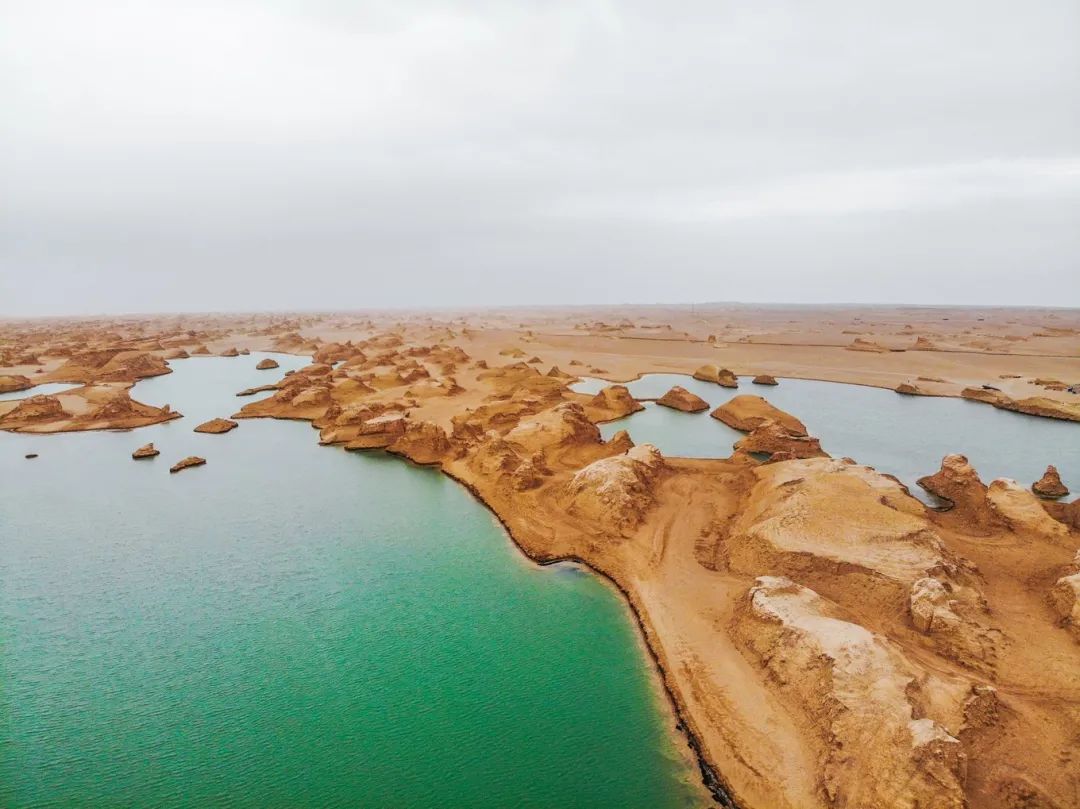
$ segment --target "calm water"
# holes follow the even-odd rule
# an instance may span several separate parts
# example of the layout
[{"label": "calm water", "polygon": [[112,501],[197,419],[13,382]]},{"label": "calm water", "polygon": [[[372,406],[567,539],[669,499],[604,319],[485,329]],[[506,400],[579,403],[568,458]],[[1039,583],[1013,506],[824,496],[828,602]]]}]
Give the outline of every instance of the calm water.
[{"label": "calm water", "polygon": [[[523,560],[485,509],[448,478],[383,455],[318,447],[311,427],[299,422],[247,421],[227,436],[192,433],[199,420],[232,414],[243,402],[233,392],[277,378],[277,372],[254,372],[252,357],[198,358],[173,363],[176,373],[139,383],[135,397],[156,404],[170,403],[187,418],[139,431],[0,438],[0,806],[501,807],[681,807],[699,800],[696,773],[673,746],[645,657],[626,611],[613,591],[572,567],[539,568]],[[208,466],[170,475],[169,464],[193,452],[208,458]],[[155,460],[134,462],[128,454],[150,440],[163,452]],[[284,371],[307,360],[279,356]]]},{"label": "calm water", "polygon": [[21,399],[36,395],[53,395],[68,390],[80,387],[78,384],[64,383],[45,383],[26,390],[17,391],[13,391],[5,393],[0,393],[0,401],[17,399]]},{"label": "calm water", "polygon": [[[1064,482],[1075,493],[1080,492],[1080,424],[1024,415],[957,398],[904,396],[882,389],[836,383],[782,378],[776,387],[752,385],[749,377],[741,377],[738,391],[675,374],[650,374],[626,385],[636,397],[657,398],[677,383],[716,406],[739,394],[757,394],[801,419],[827,452],[836,457],[846,456],[897,476],[921,495],[915,479],[937,471],[945,454],[957,452],[967,455],[985,482],[998,477],[1011,477],[1027,485],[1041,477],[1048,463],[1056,465]],[[723,457],[729,454],[733,443],[744,435],[704,413],[687,414],[646,402],[646,410],[600,427],[606,437],[625,428],[638,443],[652,442],[668,455],[688,457]],[[573,388],[590,394],[611,383],[588,378]]]}]

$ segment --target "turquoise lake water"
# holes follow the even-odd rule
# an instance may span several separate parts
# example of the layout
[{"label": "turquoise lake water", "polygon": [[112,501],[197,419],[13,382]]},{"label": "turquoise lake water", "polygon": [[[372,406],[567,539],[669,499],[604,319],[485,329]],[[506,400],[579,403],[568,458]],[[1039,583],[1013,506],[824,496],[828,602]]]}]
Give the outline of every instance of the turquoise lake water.
[{"label": "turquoise lake water", "polygon": [[[945,454],[959,453],[967,455],[985,482],[1007,476],[1027,486],[1042,476],[1048,463],[1056,465],[1063,480],[1075,494],[1080,493],[1080,424],[1024,415],[957,398],[905,396],[884,389],[836,383],[780,378],[778,387],[751,384],[750,377],[740,377],[738,391],[677,374],[651,374],[626,384],[635,397],[658,398],[677,383],[716,407],[739,393],[758,395],[802,420],[810,434],[821,439],[822,448],[835,457],[848,457],[896,476],[908,485],[916,496],[926,497],[914,481],[937,470]],[[686,457],[726,457],[743,434],[710,417],[708,412],[689,414],[646,402],[646,410],[600,427],[606,438],[624,428],[637,443],[653,443],[667,455]],[[612,383],[590,377],[572,387],[579,392],[592,393]]]},{"label": "turquoise lake water", "polygon": [[[698,775],[675,736],[629,614],[613,590],[572,566],[537,567],[524,559],[485,509],[449,478],[389,456],[318,447],[314,431],[304,422],[246,421],[228,435],[196,435],[191,429],[205,419],[229,415],[247,401],[232,394],[308,361],[279,355],[280,372],[257,372],[256,356],[193,359],[171,363],[176,373],[140,382],[132,393],[142,402],[173,405],[186,418],[137,431],[35,436],[0,434],[0,807],[687,807],[701,801]],[[168,466],[190,453],[207,457],[208,465],[170,476]],[[131,461],[130,451],[152,440],[163,454],[151,461]]]}]

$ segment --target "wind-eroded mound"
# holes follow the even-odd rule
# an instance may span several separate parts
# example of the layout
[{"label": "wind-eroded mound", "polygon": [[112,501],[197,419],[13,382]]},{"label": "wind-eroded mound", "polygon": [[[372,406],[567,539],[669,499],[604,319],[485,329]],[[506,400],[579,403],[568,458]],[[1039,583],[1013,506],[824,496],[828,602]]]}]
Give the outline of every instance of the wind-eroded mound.
[{"label": "wind-eroded mound", "polygon": [[1070,529],[1047,510],[1033,492],[1008,479],[999,479],[986,486],[964,456],[955,454],[944,457],[939,472],[917,480],[920,486],[946,503],[952,522],[971,532],[988,533],[998,531],[1009,531],[1017,535],[1053,540],[1067,537]]},{"label": "wind-eroded mound", "polygon": [[749,433],[767,421],[777,422],[789,433],[795,436],[807,436],[806,426],[796,417],[774,406],[762,397],[754,395],[738,395],[716,408],[710,415],[736,430]]},{"label": "wind-eroded mound", "polygon": [[1044,397],[1030,397],[1018,400],[1012,398],[998,390],[986,387],[976,388],[969,387],[961,390],[961,396],[966,399],[990,404],[998,408],[1031,415],[1073,421],[1080,421],[1080,403],[1061,401]]},{"label": "wind-eroded mound", "polygon": [[622,385],[611,385],[601,390],[586,403],[585,408],[590,419],[596,422],[601,422],[615,420],[645,409],[643,405],[633,398],[628,388]]},{"label": "wind-eroded mound", "polygon": [[40,433],[105,429],[130,429],[159,423],[181,417],[167,405],[159,408],[132,400],[126,386],[106,385],[88,386],[58,395],[36,395],[21,401],[17,406],[0,417],[0,429],[22,432]]},{"label": "wind-eroded mound", "polygon": [[0,418],[0,425],[9,428],[13,426],[64,418],[69,416],[56,396],[39,394],[25,398],[17,404],[15,408]]},{"label": "wind-eroded mound", "polygon": [[219,434],[231,431],[238,426],[237,422],[229,419],[219,418],[215,418],[199,425],[194,428],[194,432],[213,434]]},{"label": "wind-eroded mound", "polygon": [[21,375],[0,375],[0,393],[6,393],[30,389],[34,385],[28,377]]},{"label": "wind-eroded mound", "polygon": [[663,457],[657,448],[648,443],[630,449],[624,454],[595,461],[574,474],[566,486],[568,511],[586,520],[612,527],[624,535],[638,526],[654,502],[653,486],[665,467]]},{"label": "wind-eroded mound", "polygon": [[704,399],[680,386],[676,385],[661,397],[657,399],[657,404],[684,412],[699,412],[709,408],[709,404]]},{"label": "wind-eroded mound", "polygon": [[404,430],[387,449],[393,453],[402,455],[419,464],[436,464],[446,459],[453,449],[446,433],[440,426],[428,421],[406,423]]},{"label": "wind-eroded mound", "polygon": [[827,453],[822,450],[819,439],[807,435],[803,432],[795,432],[772,420],[766,420],[753,429],[748,435],[736,442],[735,448],[742,452],[768,455],[773,459],[782,460],[827,457]]},{"label": "wind-eroded mound", "polygon": [[855,338],[850,345],[845,346],[846,350],[879,353],[888,353],[890,349],[874,341],[863,338]]},{"label": "wind-eroded mound", "polygon": [[149,352],[112,349],[103,349],[75,353],[60,367],[48,374],[48,380],[56,382],[78,382],[82,383],[105,382],[134,382],[140,379],[171,373],[171,371],[164,359]]},{"label": "wind-eroded mound", "polygon": [[706,364],[699,367],[693,374],[693,378],[703,381],[712,382],[725,387],[734,388],[738,388],[738,381],[736,375],[728,369],[722,369],[715,365],[710,364]]},{"label": "wind-eroded mound", "polygon": [[830,806],[960,809],[967,806],[963,788],[967,762],[959,741],[931,718],[920,718],[920,705],[915,698],[921,685],[918,673],[892,643],[848,619],[843,610],[811,590],[783,577],[765,576],[758,579],[737,616],[736,638],[749,655],[768,672],[784,699],[806,715],[816,718],[820,786]]},{"label": "wind-eroded mound", "polygon": [[1062,482],[1058,471],[1054,465],[1048,465],[1044,475],[1032,485],[1032,490],[1041,497],[1052,499],[1063,497],[1069,495],[1069,490]]},{"label": "wind-eroded mound", "polygon": [[896,480],[867,467],[832,459],[814,459],[766,465],[753,469],[755,483],[735,520],[730,524],[723,550],[729,568],[752,575],[765,570],[790,576],[855,609],[866,607],[866,598],[900,616],[909,610],[937,617],[915,623],[941,651],[967,667],[990,669],[997,658],[999,638],[990,628],[975,581],[967,574],[965,566],[947,548],[926,517],[924,508]]},{"label": "wind-eroded mound", "polygon": [[582,407],[574,403],[564,403],[521,422],[504,436],[506,442],[516,445],[525,453],[600,443],[601,439],[599,430],[589,418]]},{"label": "wind-eroded mound", "polygon": [[989,508],[986,499],[987,488],[965,456],[957,454],[951,454],[944,457],[939,472],[918,479],[918,485],[943,502],[946,509],[954,509],[967,525],[983,530],[995,527],[1000,524]]}]

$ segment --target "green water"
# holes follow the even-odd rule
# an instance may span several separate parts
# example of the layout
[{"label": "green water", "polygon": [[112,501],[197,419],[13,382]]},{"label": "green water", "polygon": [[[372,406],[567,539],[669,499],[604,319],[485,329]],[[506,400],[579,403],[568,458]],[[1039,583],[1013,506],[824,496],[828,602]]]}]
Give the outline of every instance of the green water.
[{"label": "green water", "polygon": [[[884,389],[809,380],[782,379],[777,387],[752,385],[749,377],[741,377],[738,391],[682,375],[649,374],[627,385],[634,396],[657,399],[676,383],[702,397],[714,408],[738,394],[756,394],[800,418],[834,458],[847,456],[898,477],[911,488],[913,495],[926,497],[914,481],[937,470],[946,453],[966,454],[985,481],[1007,476],[1028,485],[1041,477],[1048,463],[1056,465],[1063,480],[1073,492],[1080,492],[1080,424],[1016,413],[957,398],[905,396]],[[704,413],[688,414],[647,402],[645,411],[600,426],[605,437],[625,428],[637,443],[651,442],[667,455],[687,457],[726,457],[743,434]],[[572,386],[580,392],[592,393],[611,383],[591,378]]]},{"label": "green water", "polygon": [[[522,558],[487,511],[449,478],[386,456],[319,447],[308,424],[247,420],[229,435],[195,435],[193,425],[239,408],[234,391],[277,377],[253,370],[256,355],[233,359],[201,358],[172,363],[177,373],[139,383],[136,398],[183,411],[183,420],[132,432],[0,437],[0,807],[685,807],[701,801],[697,775],[673,736],[629,615],[612,589],[572,567],[538,568]],[[209,465],[170,476],[167,466],[189,453],[206,456]],[[131,461],[129,452],[151,440],[163,453],[153,461]],[[281,357],[284,372],[305,360]]]}]

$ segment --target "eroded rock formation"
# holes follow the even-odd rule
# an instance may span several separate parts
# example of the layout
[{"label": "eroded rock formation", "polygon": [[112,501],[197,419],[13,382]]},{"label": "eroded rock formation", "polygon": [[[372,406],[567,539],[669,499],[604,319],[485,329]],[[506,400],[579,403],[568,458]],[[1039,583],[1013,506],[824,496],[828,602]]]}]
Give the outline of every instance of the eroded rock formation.
[{"label": "eroded rock formation", "polygon": [[722,369],[715,365],[709,364],[700,366],[694,373],[693,377],[698,380],[712,382],[725,387],[734,388],[738,388],[738,380],[734,373],[728,369]]},{"label": "eroded rock formation", "polygon": [[239,426],[237,422],[229,419],[219,418],[215,418],[199,425],[194,428],[194,432],[216,434],[224,433],[232,430]]},{"label": "eroded rock formation", "polygon": [[705,400],[680,386],[676,385],[657,400],[657,404],[663,406],[689,413],[699,412],[708,409],[709,405]]},{"label": "eroded rock formation", "polygon": [[170,473],[176,473],[188,468],[203,465],[207,463],[206,459],[196,456],[188,456],[174,464],[170,469]]},{"label": "eroded rock formation", "polygon": [[710,415],[731,427],[742,432],[751,432],[768,421],[776,422],[793,436],[807,436],[806,426],[797,418],[774,406],[762,397],[754,395],[738,395],[713,410]]},{"label": "eroded rock formation", "polygon": [[1063,497],[1069,495],[1069,490],[1061,481],[1058,471],[1055,466],[1049,464],[1044,474],[1039,480],[1032,484],[1032,490],[1041,497],[1052,499]]}]

